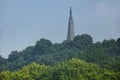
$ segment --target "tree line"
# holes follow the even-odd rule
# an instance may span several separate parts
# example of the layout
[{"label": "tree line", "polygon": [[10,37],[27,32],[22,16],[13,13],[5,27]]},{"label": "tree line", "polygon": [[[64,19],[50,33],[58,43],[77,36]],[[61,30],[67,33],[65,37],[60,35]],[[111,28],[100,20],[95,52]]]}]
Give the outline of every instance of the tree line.
[{"label": "tree line", "polygon": [[22,51],[12,51],[8,57],[7,59],[6,59],[1,56],[0,57],[0,72],[5,71],[15,71],[21,69],[23,66],[31,64],[33,62],[43,65],[51,66],[55,66],[62,62],[66,61],[67,60],[71,60],[69,59],[75,58],[86,61],[87,62],[93,63],[98,65],[102,68],[104,68],[110,70],[111,70],[117,73],[120,72],[120,38],[116,39],[117,40],[113,39],[106,40],[106,39],[101,42],[93,42],[93,38],[89,35],[87,34],[83,34],[81,35],[77,35],[74,39],[73,41],[64,41],[61,43],[54,43],[54,45],[51,41],[44,38],[38,40],[34,46],[29,46],[25,49]]}]

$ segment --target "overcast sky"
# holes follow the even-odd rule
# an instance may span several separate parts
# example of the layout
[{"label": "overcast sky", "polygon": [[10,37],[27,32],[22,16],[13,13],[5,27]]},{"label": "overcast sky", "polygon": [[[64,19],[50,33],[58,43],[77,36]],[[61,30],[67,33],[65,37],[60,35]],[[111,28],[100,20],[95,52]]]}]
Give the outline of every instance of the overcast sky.
[{"label": "overcast sky", "polygon": [[72,6],[73,15],[75,32],[76,35],[80,35],[85,33],[90,34],[93,38],[94,42],[98,41],[102,41],[105,39],[112,39],[110,38],[117,39],[120,35],[120,0],[0,0],[0,53],[3,57],[7,57],[10,53],[11,51],[15,50],[20,51],[26,48],[27,46],[34,45],[36,41],[42,38],[45,38],[55,43],[55,42],[60,43],[64,40],[66,40],[67,34],[68,23],[69,11],[69,7]]}]

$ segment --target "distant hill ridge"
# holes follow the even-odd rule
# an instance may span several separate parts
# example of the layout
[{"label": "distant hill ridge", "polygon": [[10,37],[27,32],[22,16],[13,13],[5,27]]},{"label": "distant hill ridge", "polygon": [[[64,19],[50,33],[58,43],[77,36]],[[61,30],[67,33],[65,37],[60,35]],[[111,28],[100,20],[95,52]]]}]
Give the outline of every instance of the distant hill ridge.
[{"label": "distant hill ridge", "polygon": [[20,69],[22,66],[30,64],[33,62],[40,63],[38,64],[43,64],[53,66],[58,64],[61,62],[68,60],[72,58],[76,58],[99,65],[100,67],[105,68],[118,72],[120,71],[120,39],[119,37],[116,41],[115,39],[105,40],[101,42],[99,42],[93,43],[93,40],[91,36],[87,34],[83,34],[81,35],[77,35],[74,39],[73,41],[64,41],[61,43],[56,43],[54,44],[49,40],[43,38],[36,42],[37,43],[33,46],[29,46],[25,49],[24,50],[19,52],[17,51],[12,51],[8,58],[9,59],[4,59],[4,58],[0,56],[0,71],[8,70],[13,71]]}]

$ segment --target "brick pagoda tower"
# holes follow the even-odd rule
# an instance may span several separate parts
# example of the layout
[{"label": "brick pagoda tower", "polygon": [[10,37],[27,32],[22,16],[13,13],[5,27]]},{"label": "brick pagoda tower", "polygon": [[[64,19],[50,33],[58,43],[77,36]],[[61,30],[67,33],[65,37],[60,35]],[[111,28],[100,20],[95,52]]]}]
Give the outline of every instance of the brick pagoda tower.
[{"label": "brick pagoda tower", "polygon": [[75,35],[74,30],[74,25],[72,15],[72,10],[70,6],[70,14],[68,24],[68,30],[67,37],[67,41],[72,41],[73,40]]}]

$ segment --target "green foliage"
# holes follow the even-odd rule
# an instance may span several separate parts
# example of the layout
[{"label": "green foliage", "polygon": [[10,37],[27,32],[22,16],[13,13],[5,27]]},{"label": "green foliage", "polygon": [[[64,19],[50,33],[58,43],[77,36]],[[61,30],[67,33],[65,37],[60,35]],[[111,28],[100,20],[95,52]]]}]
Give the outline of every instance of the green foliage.
[{"label": "green foliage", "polygon": [[15,51],[12,51],[10,55],[9,56],[9,61],[11,61],[16,60],[19,56],[19,52]]},{"label": "green foliage", "polygon": [[0,58],[0,64],[4,64],[6,61],[1,55]]},{"label": "green foliage", "polygon": [[76,58],[73,58],[69,60],[61,63],[55,66],[52,66],[40,65],[36,63],[33,63],[29,65],[22,67],[23,68],[19,70],[14,72],[6,71],[1,72],[0,75],[0,80],[118,80],[120,79],[120,75],[119,75],[120,73],[115,73],[109,70],[102,68],[95,64],[89,63],[85,62],[87,61],[80,60]]},{"label": "green foliage", "polygon": [[[107,68],[107,69],[115,71],[116,73],[119,72],[120,72],[120,38],[119,38],[116,40],[112,39],[108,40],[103,40],[105,41],[93,43],[93,40],[91,36],[87,34],[83,34],[75,37],[73,41],[64,41],[61,43],[56,43],[54,44],[49,40],[43,38],[36,42],[37,43],[33,46],[29,46],[25,49],[24,50],[19,52],[17,51],[12,51],[8,58],[9,59],[4,59],[4,58],[0,56],[0,71],[8,70],[11,71],[15,71],[21,68],[23,67],[21,66],[27,65],[33,62],[40,63],[38,64],[43,64],[47,65],[54,66],[60,63],[61,62],[74,58],[78,58],[79,59],[84,60],[87,62],[95,63],[96,64],[103,68]],[[46,74],[45,76],[47,76]]]},{"label": "green foliage", "polygon": [[117,44],[120,48],[120,38],[118,38],[117,40]]},{"label": "green foliage", "polygon": [[83,35],[79,35],[74,38],[73,45],[78,48],[81,49],[85,49],[89,47],[93,42],[92,37],[90,35],[86,34],[81,34]]},{"label": "green foliage", "polygon": [[[4,71],[0,73],[0,80],[11,80],[11,72],[8,71]],[[8,75],[9,75],[9,76],[8,77]]]},{"label": "green foliage", "polygon": [[43,54],[50,52],[51,49],[49,48],[53,45],[52,44],[49,40],[42,38],[44,39],[40,39],[40,41],[37,41],[34,49],[34,53],[42,55]]}]

